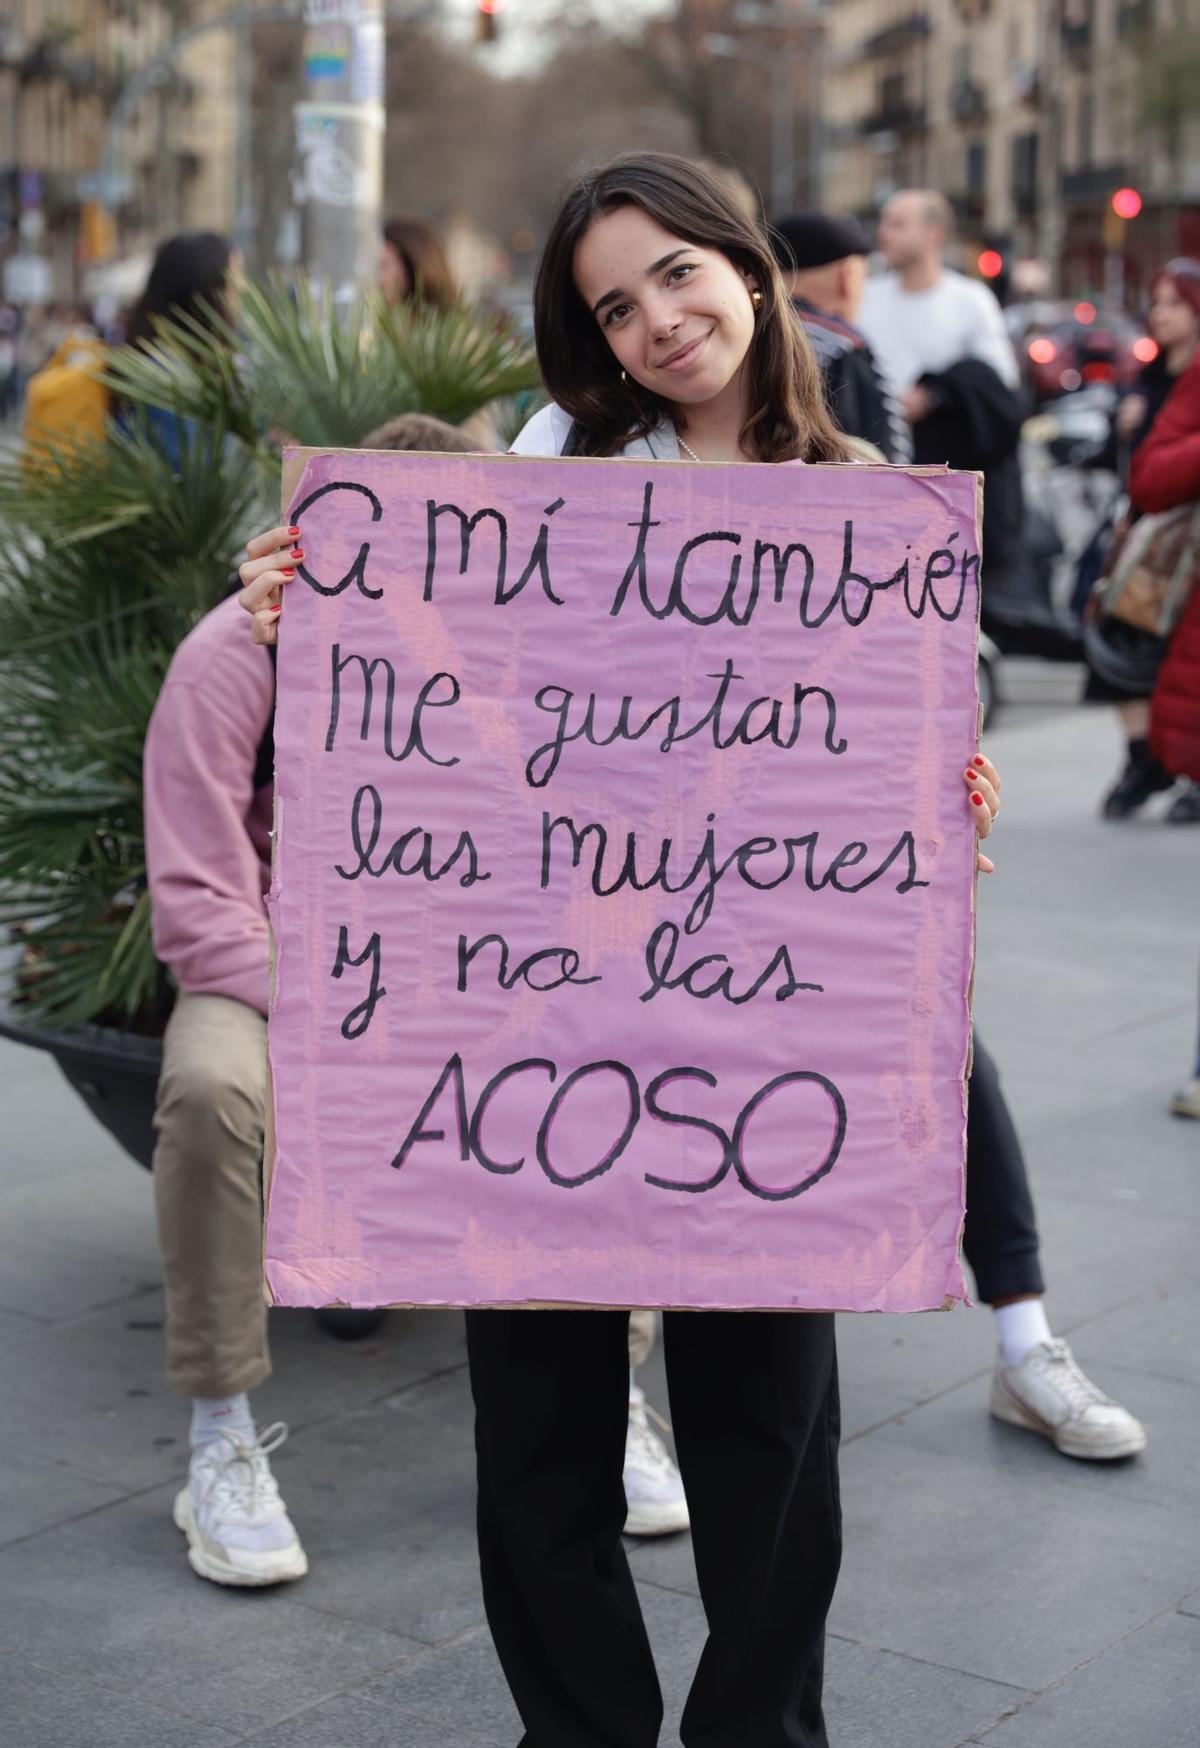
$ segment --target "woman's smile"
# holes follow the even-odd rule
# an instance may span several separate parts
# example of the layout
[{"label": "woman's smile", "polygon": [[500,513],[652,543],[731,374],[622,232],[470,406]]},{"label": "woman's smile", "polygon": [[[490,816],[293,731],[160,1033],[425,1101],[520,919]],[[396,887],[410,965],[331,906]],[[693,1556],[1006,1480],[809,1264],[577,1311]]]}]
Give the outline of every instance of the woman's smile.
[{"label": "woman's smile", "polygon": [[700,359],[712,332],[711,327],[708,331],[678,346],[664,359],[659,362],[657,368],[677,373],[685,372],[694,366]]}]

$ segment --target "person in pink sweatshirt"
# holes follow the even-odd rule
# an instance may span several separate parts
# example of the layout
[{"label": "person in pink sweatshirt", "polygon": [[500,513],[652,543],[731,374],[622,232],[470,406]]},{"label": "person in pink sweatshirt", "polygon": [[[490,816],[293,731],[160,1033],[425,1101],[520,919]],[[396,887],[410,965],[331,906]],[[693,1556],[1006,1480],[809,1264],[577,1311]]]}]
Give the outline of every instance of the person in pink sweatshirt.
[{"label": "person in pink sweatshirt", "polygon": [[[269,885],[273,787],[274,652],[250,642],[236,597],[208,612],[175,653],[150,722],[144,757],[145,830],[155,949],[179,991],[165,1034],[155,1119],[154,1188],[165,1292],[168,1381],[192,1402],[190,1473],[174,1502],[174,1521],[187,1537],[189,1563],[198,1574],[221,1585],[260,1586],[295,1580],[307,1571],[306,1555],[271,1472],[269,1456],[286,1433],[279,1425],[258,1435],[248,1395],[270,1372],[261,1262],[261,1185],[267,1083],[268,925],[263,901]],[[650,1425],[642,1393],[632,1385],[626,1471],[630,1534],[658,1534],[689,1527],[680,1476]],[[460,431],[420,415],[404,415],[370,436],[363,447],[459,451],[476,448]],[[653,1319],[640,1312],[631,1320],[631,1363],[639,1364],[652,1343]]]}]

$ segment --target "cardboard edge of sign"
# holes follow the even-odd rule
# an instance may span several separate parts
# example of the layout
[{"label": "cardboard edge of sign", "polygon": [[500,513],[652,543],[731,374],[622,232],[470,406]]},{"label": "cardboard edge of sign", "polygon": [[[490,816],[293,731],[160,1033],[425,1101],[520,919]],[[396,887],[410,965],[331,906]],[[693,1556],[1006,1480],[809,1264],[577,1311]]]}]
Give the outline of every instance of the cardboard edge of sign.
[{"label": "cardboard edge of sign", "polygon": [[[389,451],[298,446],[284,448],[281,487],[281,510],[285,520],[309,460],[322,455],[405,454],[421,459],[447,459],[447,452]],[[440,1303],[435,1306],[398,1300],[372,1310],[611,1310],[623,1307],[577,1302],[531,1300],[501,1303]],[[264,1254],[266,1217],[276,1156],[273,1077],[268,1051],[264,1139],[263,1186]],[[977,862],[972,885],[970,963],[967,993],[968,1040],[963,1079],[964,1089],[969,1080],[973,1061],[973,1007],[976,961],[979,871]],[[901,471],[913,476],[943,478],[962,471],[939,465],[897,469],[891,464],[857,463],[809,464],[825,471],[840,471],[845,468],[882,473]],[[465,452],[456,458],[467,462],[549,460],[570,464],[595,462],[596,457],[528,457],[507,453]],[[275,1007],[277,956],[274,929],[269,929],[269,1014]],[[976,472],[976,538],[981,542],[983,517],[983,474]],[[278,839],[278,804],[276,799],[272,823],[272,888],[274,884]],[[807,1315],[818,1308],[768,1307],[745,1307],[746,1314],[773,1309]],[[627,466],[680,465],[622,458],[604,458],[606,466],[615,460]],[[940,1305],[928,1307],[929,1311],[946,1312],[963,1302],[946,1293]],[[278,1305],[264,1268],[263,1291],[267,1306]],[[344,1301],[332,1301],[316,1309],[354,1309]],[[660,1308],[701,1313],[711,1307],[673,1306]],[[958,1248],[961,1252],[965,1215],[958,1234]],[[980,738],[983,726],[981,705],[976,735]],[[730,465],[702,462],[691,466],[710,467]],[[977,627],[980,596],[977,591]],[[837,1306],[824,1309],[837,1313]]]}]

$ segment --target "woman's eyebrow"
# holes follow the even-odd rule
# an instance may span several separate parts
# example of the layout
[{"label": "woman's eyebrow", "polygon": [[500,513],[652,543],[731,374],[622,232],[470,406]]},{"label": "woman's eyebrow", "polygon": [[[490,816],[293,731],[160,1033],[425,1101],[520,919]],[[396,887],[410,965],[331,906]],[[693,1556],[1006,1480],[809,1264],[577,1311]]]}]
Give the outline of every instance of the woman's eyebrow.
[{"label": "woman's eyebrow", "polygon": [[[644,278],[652,278],[668,266],[680,256],[688,252],[688,245],[675,250],[660,258],[645,271]],[[597,315],[610,304],[618,301],[626,294],[618,289],[614,289],[603,295],[593,306],[593,314]]]}]

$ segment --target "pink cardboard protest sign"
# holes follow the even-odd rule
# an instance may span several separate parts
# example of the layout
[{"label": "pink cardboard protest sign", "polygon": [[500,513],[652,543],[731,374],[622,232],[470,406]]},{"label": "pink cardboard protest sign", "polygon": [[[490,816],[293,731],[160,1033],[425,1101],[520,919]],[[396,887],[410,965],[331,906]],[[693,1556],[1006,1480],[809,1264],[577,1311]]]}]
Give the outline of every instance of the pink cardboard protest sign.
[{"label": "pink cardboard protest sign", "polygon": [[977,479],[934,469],[755,467],[299,451],[287,457],[284,503],[308,554],[285,603],[278,658],[276,863],[271,899],[277,965],[269,1035],[275,1113],[264,1254],[269,1294],[280,1304],[593,1305],[910,1311],[965,1296],[960,1264],[975,842],[961,774],[976,748]]}]

